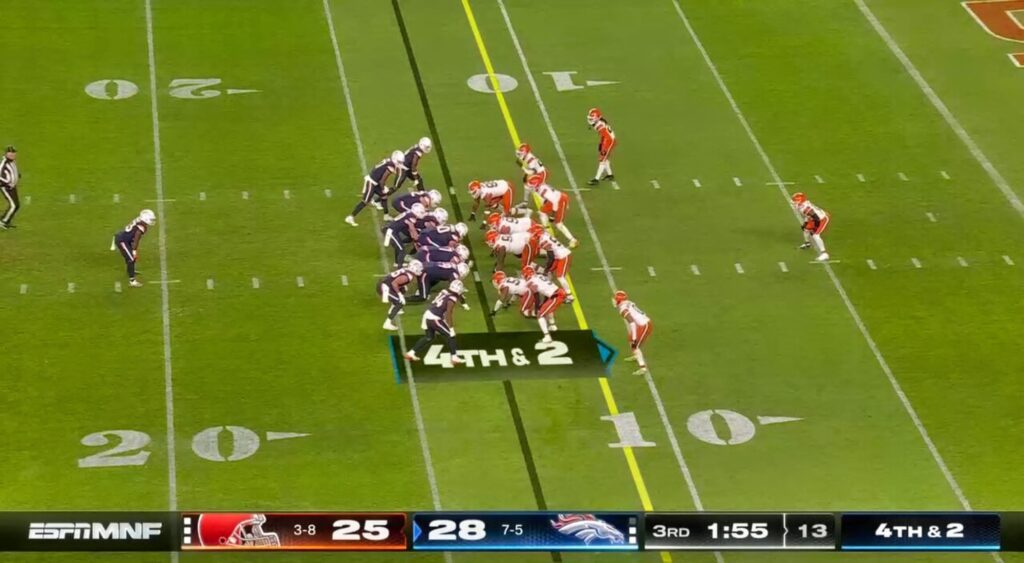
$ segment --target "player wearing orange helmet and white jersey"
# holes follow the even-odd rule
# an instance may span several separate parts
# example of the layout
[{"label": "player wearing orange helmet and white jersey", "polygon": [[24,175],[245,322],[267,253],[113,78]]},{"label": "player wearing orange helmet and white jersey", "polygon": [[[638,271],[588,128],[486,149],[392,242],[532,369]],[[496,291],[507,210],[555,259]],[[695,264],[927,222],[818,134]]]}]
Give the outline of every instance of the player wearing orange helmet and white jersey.
[{"label": "player wearing orange helmet and white jersey", "polygon": [[634,371],[634,375],[643,375],[647,374],[647,368],[641,347],[650,335],[653,329],[653,324],[648,316],[631,301],[626,293],[620,290],[615,292],[613,300],[614,305],[625,321],[632,355],[624,360],[637,362],[639,369]]},{"label": "player wearing orange helmet and white jersey", "polygon": [[526,188],[539,196],[543,202],[540,212],[541,221],[546,227],[553,214],[555,227],[569,240],[569,248],[575,248],[579,243],[564,223],[565,216],[569,202],[569,196],[545,183],[543,177],[535,175],[527,179]]},{"label": "player wearing orange helmet and white jersey", "polygon": [[511,254],[520,258],[520,268],[533,264],[538,253],[537,243],[529,232],[514,233],[499,235],[496,231],[490,230],[485,236],[486,243],[492,250],[492,254],[497,258],[493,271],[503,270],[506,255]]},{"label": "player wearing orange helmet and white jersey", "polygon": [[573,299],[567,277],[571,260],[571,251],[540,225],[536,225],[529,231],[538,250],[543,250],[547,253],[548,261],[545,271],[548,275],[553,275],[568,294],[566,301],[571,303]]},{"label": "player wearing orange helmet and white jersey", "polygon": [[528,266],[522,269],[522,276],[526,281],[529,289],[539,305],[537,311],[537,318],[543,335],[542,342],[552,342],[550,332],[557,330],[554,315],[560,305],[566,301],[567,292],[553,283],[546,277],[537,273],[533,267]]},{"label": "player wearing orange helmet and white jersey", "polygon": [[596,185],[602,178],[610,180],[615,179],[611,169],[610,158],[611,152],[616,144],[616,138],[614,132],[607,121],[603,116],[599,109],[593,108],[588,111],[587,119],[589,126],[597,132],[599,136],[598,153],[598,166],[596,174],[594,178],[587,183],[590,185]]},{"label": "player wearing orange helmet and white jersey", "polygon": [[526,143],[521,143],[517,149],[516,154],[517,163],[524,172],[523,178],[524,182],[531,176],[538,175],[542,177],[545,183],[548,177],[548,171],[541,161],[533,154],[530,145]]},{"label": "player wearing orange helmet and white jersey", "polygon": [[819,252],[816,261],[827,261],[830,257],[826,249],[821,235],[827,227],[830,221],[830,216],[826,211],[810,202],[804,193],[798,192],[791,197],[794,206],[803,220],[802,229],[805,242],[798,248],[803,249],[813,247]]},{"label": "player wearing orange helmet and white jersey", "polygon": [[497,212],[489,214],[486,220],[488,227],[496,231],[501,235],[520,232],[528,232],[531,226],[538,224],[530,218],[532,210],[528,209],[522,210],[523,216],[519,217],[504,216]]},{"label": "player wearing orange helmet and white jersey", "polygon": [[469,217],[469,221],[475,221],[477,211],[483,203],[485,210],[494,210],[500,208],[506,216],[511,213],[514,190],[512,182],[504,180],[493,180],[487,181],[473,180],[468,185],[468,190],[473,200],[473,206]]},{"label": "player wearing orange helmet and white jersey", "polygon": [[507,275],[501,271],[492,274],[492,284],[497,291],[499,297],[490,313],[492,317],[502,310],[508,308],[515,300],[519,300],[521,314],[525,317],[532,317],[536,316],[534,296],[525,280],[521,278]]}]

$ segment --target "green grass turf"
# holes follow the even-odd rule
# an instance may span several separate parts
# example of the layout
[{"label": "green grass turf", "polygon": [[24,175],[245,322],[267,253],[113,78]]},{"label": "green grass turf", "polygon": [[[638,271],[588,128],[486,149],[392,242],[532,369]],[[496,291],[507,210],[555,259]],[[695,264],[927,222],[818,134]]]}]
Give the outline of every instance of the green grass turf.
[{"label": "green grass turf", "polygon": [[[368,210],[355,230],[341,223],[361,186],[361,169],[321,1],[154,1],[153,16],[165,204],[169,305],[173,362],[177,504],[182,509],[429,510],[433,506],[408,387],[394,383],[373,282],[382,269]],[[765,166],[668,0],[631,2],[508,0],[508,10],[578,184],[594,172],[594,135],[584,124],[586,109],[601,106],[621,139],[613,159],[620,192],[605,184],[582,195],[616,279],[657,322],[648,353],[656,383],[705,508],[720,510],[956,509],[961,508],[827,274],[794,249],[800,235]],[[1010,477],[1024,460],[1019,446],[1021,275],[1002,255],[1024,265],[1020,219],[852,3],[785,2],[682,2],[684,9],[775,168],[835,216],[826,238],[836,259],[834,271],[961,487],[976,509],[1020,509],[1024,482]],[[3,46],[20,79],[0,89],[3,141],[19,144],[23,195],[32,195],[13,232],[0,233],[0,305],[5,321],[0,508],[166,509],[169,501],[160,287],[114,293],[122,262],[106,250],[108,236],[156,197],[144,5],[140,0],[6,3]],[[987,35],[959,5],[869,3],[1011,185],[1022,185],[1015,106],[1002,107],[1021,87],[1004,43]],[[597,380],[519,380],[512,383],[546,503],[551,508],[640,510],[641,503],[612,428]],[[494,381],[418,386],[441,504],[449,510],[538,508],[504,388]],[[470,178],[516,178],[511,143],[494,97],[469,90],[465,79],[485,71],[459,1],[403,0],[401,8],[458,199]],[[330,6],[369,163],[429,132],[390,2],[332,0]],[[635,413],[645,438],[658,444],[635,452],[655,510],[694,509],[647,384],[617,364],[610,384],[620,411]],[[520,82],[506,97],[515,123],[563,188],[568,182],[496,3],[478,0],[472,5],[496,70]],[[575,200],[568,223],[581,241],[572,272],[586,319],[601,336],[626,348],[597,253]],[[234,462],[211,462],[192,453],[192,435],[222,425],[310,433],[310,437],[261,444],[255,455]],[[751,441],[727,447],[700,442],[686,430],[690,415],[712,408],[802,421],[760,427]],[[80,470],[75,461],[96,451],[78,443],[87,433],[116,429],[138,430],[153,438],[144,466]],[[727,554],[726,561],[861,560],[988,560],[986,555]],[[168,95],[175,78],[220,78],[218,87],[261,91],[189,101]],[[83,93],[84,84],[104,78],[132,80],[141,92],[125,101],[94,100]],[[1,555],[2,561],[165,561],[167,556]],[[576,70],[575,80],[616,80],[619,84],[558,93],[546,72]],[[159,280],[158,237],[154,231],[143,242],[142,279]],[[456,554],[455,561],[545,561],[547,554]],[[487,330],[474,295],[474,310],[456,312],[461,333]],[[444,188],[437,150],[422,168],[430,185]],[[533,327],[511,313],[497,319],[498,331]],[[345,555],[271,555],[274,561],[314,561]],[[441,555],[374,555],[374,560],[441,560]],[[603,560],[660,560],[656,554],[599,556]],[[404,325],[415,334],[420,309],[409,309]],[[711,554],[681,554],[673,560],[712,561]],[[187,561],[245,556],[184,554]],[[564,554],[564,561],[590,561],[596,555]],[[568,309],[559,324],[575,324]]]}]

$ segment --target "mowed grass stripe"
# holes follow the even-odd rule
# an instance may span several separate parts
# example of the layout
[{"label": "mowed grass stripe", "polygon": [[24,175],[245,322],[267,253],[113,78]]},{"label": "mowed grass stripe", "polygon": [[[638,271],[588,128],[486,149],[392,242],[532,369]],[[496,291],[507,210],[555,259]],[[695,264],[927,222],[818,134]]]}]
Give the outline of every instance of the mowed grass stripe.
[{"label": "mowed grass stripe", "polygon": [[[444,154],[443,144],[432,113],[427,95],[398,0],[392,0],[392,5],[424,114],[433,142],[446,186],[454,187],[448,164]],[[510,411],[537,508],[541,510],[547,510],[547,504],[533,455],[512,382],[506,378],[502,383],[508,405]],[[478,272],[480,261],[473,259],[474,279],[479,300],[480,311],[483,316],[488,332],[497,333],[493,318],[489,313],[489,308],[486,294]],[[463,221],[463,213],[457,197],[451,195],[450,199],[453,211],[458,221]],[[464,242],[470,250],[471,256],[476,256],[468,236]],[[556,552],[551,552],[553,561],[561,561],[561,556]]]}]

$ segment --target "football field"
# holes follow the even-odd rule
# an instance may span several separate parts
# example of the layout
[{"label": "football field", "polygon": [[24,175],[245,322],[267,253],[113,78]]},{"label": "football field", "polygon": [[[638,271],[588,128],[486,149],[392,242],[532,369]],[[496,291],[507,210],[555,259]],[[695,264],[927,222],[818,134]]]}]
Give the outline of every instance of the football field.
[{"label": "football field", "polygon": [[[662,511],[1021,510],[1024,506],[1024,293],[1024,70],[1009,56],[1024,47],[997,36],[971,9],[954,0],[4,0],[0,16],[0,145],[17,145],[22,205],[12,230],[0,232],[0,510],[655,510]],[[620,352],[609,373],[578,377],[450,377],[420,380],[393,360],[376,283],[392,262],[377,233],[380,212],[363,210],[357,229],[344,224],[370,166],[426,135],[434,140],[420,170],[454,216],[468,217],[470,180],[521,179],[514,148],[527,141],[550,171],[549,183],[573,195],[566,223],[580,241],[570,271],[577,301],[557,311],[561,330],[589,329]],[[1021,554],[676,553],[668,554],[505,553],[403,554],[0,554],[4,562],[327,561],[833,561],[1021,561]],[[469,311],[455,311],[458,335],[538,330],[514,309],[488,317],[495,295],[483,232],[469,224],[476,269],[467,280]],[[626,290],[656,325],[646,348],[650,374],[634,376],[623,322],[610,302],[616,289]],[[109,239],[145,207],[159,218],[140,246],[141,288],[131,288]],[[799,190],[831,213],[826,264],[806,249],[788,197]],[[598,106],[615,128],[614,179],[592,186],[598,140],[584,118]],[[422,306],[409,306],[401,319],[405,335],[419,337]]]}]

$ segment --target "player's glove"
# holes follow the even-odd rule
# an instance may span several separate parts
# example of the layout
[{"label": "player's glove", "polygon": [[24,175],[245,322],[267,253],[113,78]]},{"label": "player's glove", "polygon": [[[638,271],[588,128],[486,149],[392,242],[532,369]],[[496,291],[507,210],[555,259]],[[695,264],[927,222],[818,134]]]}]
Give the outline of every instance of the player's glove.
[{"label": "player's glove", "polygon": [[137,250],[133,250],[132,253],[132,259],[133,261],[137,261],[138,257],[138,252]]},{"label": "player's glove", "polygon": [[403,305],[407,304],[406,303],[406,299],[405,295],[401,294],[399,296],[400,303]]}]

